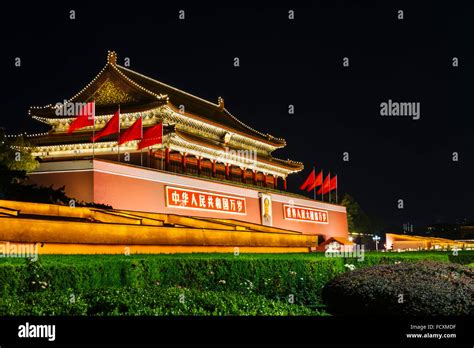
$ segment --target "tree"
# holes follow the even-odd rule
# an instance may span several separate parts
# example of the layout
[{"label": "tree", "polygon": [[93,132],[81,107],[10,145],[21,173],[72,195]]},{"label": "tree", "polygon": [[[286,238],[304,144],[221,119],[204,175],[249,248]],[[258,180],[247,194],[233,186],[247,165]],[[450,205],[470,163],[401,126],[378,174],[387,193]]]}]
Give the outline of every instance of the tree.
[{"label": "tree", "polygon": [[7,191],[11,191],[11,186],[19,183],[27,177],[27,173],[37,168],[39,164],[31,155],[31,147],[22,137],[18,137],[11,140],[5,137],[3,130],[0,130],[0,197],[5,198]]},{"label": "tree", "polygon": [[15,138],[10,142],[5,142],[5,144],[8,148],[0,154],[0,162],[5,163],[10,170],[17,171],[22,171],[26,173],[30,172],[38,168],[39,164],[33,157],[31,154],[33,147],[24,137],[20,136]]},{"label": "tree", "polygon": [[348,226],[349,232],[354,233],[361,233],[366,234],[372,232],[371,222],[369,218],[362,209],[359,204],[355,201],[353,197],[346,193],[343,197],[341,204],[346,207],[347,213]]},{"label": "tree", "polygon": [[25,138],[21,136],[14,138],[7,138],[2,130],[0,130],[0,199],[8,199],[24,201],[32,201],[46,203],[66,203],[68,199],[64,192],[64,187],[57,189],[43,187],[39,187],[35,185],[25,185],[24,181],[28,178],[27,174],[36,169],[40,164],[35,160],[31,154],[33,147]]}]

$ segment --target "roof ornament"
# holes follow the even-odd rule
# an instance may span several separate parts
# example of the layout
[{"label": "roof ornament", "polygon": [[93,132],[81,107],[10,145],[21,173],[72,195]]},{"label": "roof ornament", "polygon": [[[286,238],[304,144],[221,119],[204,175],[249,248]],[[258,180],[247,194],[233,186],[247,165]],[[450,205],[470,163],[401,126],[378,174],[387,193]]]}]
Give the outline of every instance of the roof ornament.
[{"label": "roof ornament", "polygon": [[227,131],[224,135],[224,144],[227,145],[229,143],[232,136],[232,134],[228,132]]},{"label": "roof ornament", "polygon": [[169,102],[169,95],[167,94],[160,94],[156,97],[158,97],[158,99],[162,100],[167,103]]},{"label": "roof ornament", "polygon": [[224,100],[223,98],[219,96],[218,99],[218,106],[220,110],[224,110],[225,104],[224,105]]},{"label": "roof ornament", "polygon": [[117,62],[117,53],[114,51],[108,51],[107,59],[107,63],[111,64],[111,65],[115,66]]}]

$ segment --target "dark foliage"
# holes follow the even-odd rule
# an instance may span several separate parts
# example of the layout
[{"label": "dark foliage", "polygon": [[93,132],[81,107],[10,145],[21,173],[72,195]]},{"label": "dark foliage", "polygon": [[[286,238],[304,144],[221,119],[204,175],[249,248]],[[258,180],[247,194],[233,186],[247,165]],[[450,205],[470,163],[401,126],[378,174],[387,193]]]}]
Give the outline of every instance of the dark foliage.
[{"label": "dark foliage", "polygon": [[474,310],[472,300],[474,296],[474,270],[468,267],[450,263],[427,261],[373,266],[345,273],[334,278],[323,288],[322,297],[330,313],[337,315],[371,316],[376,315],[411,315],[424,316],[447,315],[474,315]]}]

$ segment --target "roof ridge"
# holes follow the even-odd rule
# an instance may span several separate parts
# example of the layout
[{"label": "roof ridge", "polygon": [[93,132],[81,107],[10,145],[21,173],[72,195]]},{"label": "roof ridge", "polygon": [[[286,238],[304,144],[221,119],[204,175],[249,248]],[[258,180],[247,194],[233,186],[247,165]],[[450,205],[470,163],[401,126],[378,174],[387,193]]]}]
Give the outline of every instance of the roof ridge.
[{"label": "roof ridge", "polygon": [[264,134],[259,131],[256,130],[246,124],[233,115],[230,111],[225,108],[224,107],[224,111],[231,117],[236,121],[245,127],[248,128],[253,131],[264,137],[268,138],[270,137],[277,140],[281,140],[286,143],[285,139],[281,138],[277,138],[267,133],[268,134]]},{"label": "roof ridge", "polygon": [[144,78],[160,84],[166,87],[174,90],[187,95],[196,99],[200,100],[213,106],[217,108],[219,107],[219,105],[207,100],[190,93],[162,82],[151,77],[145,75],[136,71],[117,64],[116,67],[117,67],[138,75]]},{"label": "roof ridge", "polygon": [[[121,72],[114,64],[107,62],[99,72],[95,76],[89,83],[78,92],[71,97],[63,101],[63,105],[78,97],[86,91],[99,77],[103,74],[107,67],[114,69],[119,75],[125,79],[130,83],[150,95],[155,97],[160,100],[165,99],[165,95],[159,95],[145,88],[134,81]],[[29,115],[32,108],[36,110],[40,109],[55,108],[58,103],[54,104],[51,103],[44,106],[31,106],[29,109]]]},{"label": "roof ridge", "polygon": [[275,160],[284,162],[288,163],[303,164],[305,163],[302,162],[296,161],[288,159],[287,160],[279,158],[272,156],[272,159]]},{"label": "roof ridge", "polygon": [[[64,104],[75,98],[84,92],[87,88],[91,86],[93,82],[95,82],[104,71],[109,64],[109,62],[107,62],[103,67],[89,83],[78,92],[76,94],[69,98],[64,100]],[[51,107],[55,108],[57,104],[53,104],[51,103],[44,106],[30,106],[28,113],[31,115],[31,109],[37,109],[35,110],[41,109],[45,109]]]},{"label": "roof ridge", "polygon": [[167,96],[162,94],[157,94],[142,86],[131,79],[122,72],[120,71],[118,67],[122,67],[119,65],[115,65],[108,63],[106,64],[110,64],[110,66],[124,78],[131,83],[149,94],[150,94],[156,97],[161,100],[167,98]]}]

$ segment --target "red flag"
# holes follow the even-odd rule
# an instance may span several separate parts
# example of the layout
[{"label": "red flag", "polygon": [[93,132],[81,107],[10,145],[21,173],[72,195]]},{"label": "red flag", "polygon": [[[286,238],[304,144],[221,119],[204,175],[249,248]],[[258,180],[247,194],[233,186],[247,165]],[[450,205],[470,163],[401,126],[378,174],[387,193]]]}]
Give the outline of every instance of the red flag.
[{"label": "red flag", "polygon": [[107,123],[100,131],[96,133],[94,137],[91,138],[93,142],[94,142],[103,137],[109,135],[113,134],[120,133],[120,112],[121,111],[117,110],[110,120]]},{"label": "red flag", "polygon": [[143,134],[143,138],[141,142],[139,143],[138,148],[139,149],[140,149],[151,146],[155,144],[161,144],[162,142],[163,132],[163,128],[162,123],[159,124],[154,126],[150,128]]},{"label": "red flag", "polygon": [[120,137],[120,142],[119,140],[118,145],[120,145],[129,141],[140,139],[142,139],[143,135],[142,122],[142,117],[139,117]]},{"label": "red flag", "polygon": [[312,171],[305,181],[300,187],[301,190],[305,190],[306,188],[314,183],[315,177],[315,170],[314,167]]},{"label": "red flag", "polygon": [[333,177],[330,182],[329,192],[333,190],[337,189],[337,175]]},{"label": "red flag", "polygon": [[321,194],[322,193],[324,194],[328,192],[330,185],[331,180],[330,177],[330,173],[329,173],[324,180],[324,182],[322,186],[318,191],[317,194]]},{"label": "red flag", "polygon": [[71,133],[78,129],[84,128],[85,127],[94,125],[95,109],[95,102],[89,102],[82,108],[76,118],[70,125],[68,129],[68,133]]},{"label": "red flag", "polygon": [[[337,189],[337,175],[332,178],[331,178],[328,186],[323,188],[322,194],[330,193],[329,192],[334,190]],[[319,193],[322,191],[320,190],[318,193]]]},{"label": "red flag", "polygon": [[308,186],[307,190],[308,192],[312,190],[316,187],[321,186],[323,183],[323,174],[322,169],[321,171],[316,177],[312,185]]}]

